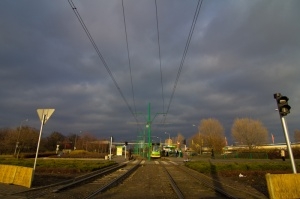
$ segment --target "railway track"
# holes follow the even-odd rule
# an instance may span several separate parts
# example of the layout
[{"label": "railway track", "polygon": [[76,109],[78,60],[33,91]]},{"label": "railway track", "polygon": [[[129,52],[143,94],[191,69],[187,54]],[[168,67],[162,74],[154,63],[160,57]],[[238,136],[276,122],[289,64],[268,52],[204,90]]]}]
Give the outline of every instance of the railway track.
[{"label": "railway track", "polygon": [[37,188],[26,191],[13,194],[18,196],[22,196],[28,199],[45,198],[63,198],[67,199],[72,198],[77,199],[83,199],[94,198],[97,194],[102,192],[114,186],[115,186],[127,177],[139,166],[139,161],[134,164],[130,164],[124,163],[120,164],[110,167],[78,177],[72,180],[68,180],[47,186]]},{"label": "railway track", "polygon": [[16,194],[28,198],[62,198],[67,199],[72,198],[76,199],[99,198],[144,198],[142,199],[152,198],[208,198],[263,198],[262,195],[257,195],[243,191],[244,190],[223,183],[211,177],[204,175],[193,170],[189,169],[182,165],[174,162],[159,159],[154,161],[140,161],[136,160],[125,163],[100,171],[73,180],[72,182],[68,181],[50,186],[32,190],[25,192]]},{"label": "railway track", "polygon": [[187,198],[228,198],[226,197],[225,197],[217,191],[215,187],[211,186],[207,186],[200,180],[191,175],[187,174],[185,171],[180,169],[179,166],[171,165],[164,165],[163,167],[169,179],[171,185],[178,198],[182,199]]},{"label": "railway track", "polygon": [[220,182],[212,177],[207,176],[185,167],[177,163],[169,161],[156,160],[158,161],[148,162],[137,170],[131,177],[130,179],[126,179],[122,185],[107,192],[103,193],[102,197],[121,198],[194,198],[257,198],[267,198],[262,195],[255,195],[254,193],[250,193],[243,190]]},{"label": "railway track", "polygon": [[230,198],[234,199],[236,198],[259,199],[263,197],[260,195],[255,195],[254,193],[250,193],[223,183],[213,178],[184,167],[176,165],[165,165],[164,168],[169,178],[175,193],[177,194],[178,198]]}]

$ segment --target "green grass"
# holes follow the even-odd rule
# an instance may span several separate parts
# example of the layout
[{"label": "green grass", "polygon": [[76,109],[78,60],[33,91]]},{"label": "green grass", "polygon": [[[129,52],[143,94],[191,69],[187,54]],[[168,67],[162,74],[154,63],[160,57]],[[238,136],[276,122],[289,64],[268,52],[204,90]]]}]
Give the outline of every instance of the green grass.
[{"label": "green grass", "polygon": [[[260,160],[254,161],[237,161],[239,162],[233,161],[216,162],[214,161],[206,161],[202,160],[204,161],[195,161],[187,162],[185,165],[190,168],[199,172],[204,173],[211,173],[215,174],[220,172],[233,171],[241,171],[239,172],[246,171],[292,171],[292,167],[290,162],[288,161],[283,162],[277,161],[258,161]],[[297,165],[299,171],[300,165]]]},{"label": "green grass", "polygon": [[[75,170],[81,172],[87,172],[97,170],[114,164],[116,163],[112,161],[96,160],[87,160],[65,159],[47,158],[45,159],[37,159],[36,168],[37,170],[41,170],[45,171],[50,170],[69,170],[67,169]],[[18,159],[10,157],[5,156],[0,156],[0,164],[7,165],[12,165],[28,167],[33,168],[34,162],[34,158],[28,159]]]}]

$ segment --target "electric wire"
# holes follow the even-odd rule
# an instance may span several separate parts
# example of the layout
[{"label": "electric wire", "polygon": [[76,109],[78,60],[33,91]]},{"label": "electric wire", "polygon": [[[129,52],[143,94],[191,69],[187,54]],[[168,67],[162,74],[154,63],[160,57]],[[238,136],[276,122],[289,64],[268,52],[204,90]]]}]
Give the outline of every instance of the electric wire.
[{"label": "electric wire", "polygon": [[[122,4],[123,18],[124,27],[126,40],[127,54],[128,58],[128,62],[130,77],[131,83],[132,97],[134,109],[135,116],[136,114],[136,108],[135,99],[134,90],[132,74],[131,65],[130,53],[129,49],[128,38],[127,29],[125,13],[124,4],[124,0],[122,0]],[[137,131],[139,131],[139,122],[137,118],[137,117],[136,115],[137,125],[136,123],[137,127]]]},{"label": "electric wire", "polygon": [[159,28],[158,19],[158,15],[157,0],[155,0],[156,16],[157,33],[158,48],[159,52],[159,56],[160,72],[161,86],[162,90],[162,94],[163,108],[163,113],[164,111],[164,94],[163,79],[162,69],[161,60],[161,50],[160,45]]},{"label": "electric wire", "polygon": [[183,55],[181,60],[180,67],[179,67],[177,75],[172,92],[167,109],[164,120],[163,124],[164,123],[165,123],[168,112],[169,112],[170,106],[172,102],[175,92],[179,79],[183,66],[185,60],[189,47],[190,43],[194,30],[202,4],[203,0],[198,0],[197,7],[194,16],[192,24],[190,30],[189,34],[185,47]]},{"label": "electric wire", "polygon": [[94,48],[98,56],[102,62],[107,71],[109,75],[113,81],[123,100],[126,104],[129,110],[137,122],[138,124],[138,122],[137,118],[129,104],[124,95],[122,91],[107,64],[99,49],[94,41],[94,40],[85,24],[78,11],[75,5],[72,0],[68,0],[69,3],[72,9],[80,23],[85,32]]},{"label": "electric wire", "polygon": [[125,12],[124,5],[124,1],[122,0],[122,4],[123,16],[124,27],[125,31],[126,43],[127,48],[128,62],[129,69],[130,75],[131,84],[132,96],[133,100],[134,112],[136,112],[135,97],[134,92],[133,81],[132,74],[131,65],[130,54],[129,50],[128,37],[127,30],[126,21]]}]

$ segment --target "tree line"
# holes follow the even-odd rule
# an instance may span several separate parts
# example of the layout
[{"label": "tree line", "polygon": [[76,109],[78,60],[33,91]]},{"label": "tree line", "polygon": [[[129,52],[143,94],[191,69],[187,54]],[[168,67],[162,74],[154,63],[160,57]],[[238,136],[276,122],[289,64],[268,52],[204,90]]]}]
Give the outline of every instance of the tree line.
[{"label": "tree line", "polygon": [[[201,153],[201,149],[205,147],[212,149],[217,153],[221,153],[224,147],[228,144],[225,135],[225,131],[223,125],[215,118],[202,119],[198,127],[198,132],[189,139],[187,139],[179,132],[176,138],[172,138],[173,143],[177,143],[182,146],[183,143],[188,145],[194,151]],[[69,149],[73,149],[91,151],[100,153],[107,152],[108,149],[104,139],[100,140],[87,132],[78,134],[71,133],[66,136],[59,132],[55,131],[48,136],[41,139],[39,152],[51,152],[56,151],[59,145],[58,150]],[[36,150],[39,134],[39,130],[36,129],[29,126],[21,126],[23,127],[11,128],[4,128],[0,129],[0,154],[12,154],[17,155],[20,153],[31,153],[36,152]],[[269,132],[268,131],[261,121],[247,118],[238,118],[234,120],[231,130],[231,137],[235,144],[242,145],[247,145],[250,151],[256,146],[268,143]],[[294,142],[300,142],[300,130],[294,130]]]},{"label": "tree line", "polygon": [[[233,141],[238,145],[245,145],[251,150],[257,146],[268,143],[269,132],[262,122],[258,120],[247,118],[238,118],[234,120],[231,130],[231,136]],[[212,149],[216,152],[222,152],[222,149],[228,144],[225,136],[224,129],[223,125],[216,119],[212,118],[207,118],[209,119],[204,119],[200,121],[198,128],[198,132],[190,140],[189,146],[194,150],[201,153],[201,148],[206,147]],[[294,134],[294,138],[295,142],[300,142],[300,130],[295,130]]]},{"label": "tree line", "polygon": [[[84,150],[102,153],[107,151],[107,143],[103,142],[87,132],[78,134],[71,133],[66,136],[59,132],[53,131],[49,136],[41,138],[39,152],[52,152],[57,150],[71,149]],[[0,129],[0,143],[1,141],[0,150],[0,154],[12,154],[17,155],[20,153],[35,153],[36,151],[39,135],[39,130],[36,129],[29,126],[21,126],[23,127],[11,128],[4,128]]]}]

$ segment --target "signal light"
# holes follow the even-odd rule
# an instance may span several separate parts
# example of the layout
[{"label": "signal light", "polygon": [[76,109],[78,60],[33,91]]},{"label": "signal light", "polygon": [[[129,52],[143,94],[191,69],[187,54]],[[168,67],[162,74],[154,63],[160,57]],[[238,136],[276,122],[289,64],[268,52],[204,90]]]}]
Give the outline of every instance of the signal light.
[{"label": "signal light", "polygon": [[128,142],[126,140],[125,143],[126,147],[128,144]]},{"label": "signal light", "polygon": [[289,98],[285,96],[283,96],[279,93],[275,93],[274,95],[274,99],[276,99],[279,113],[281,117],[285,116],[290,113],[290,111],[291,107],[288,104],[288,102]]}]

